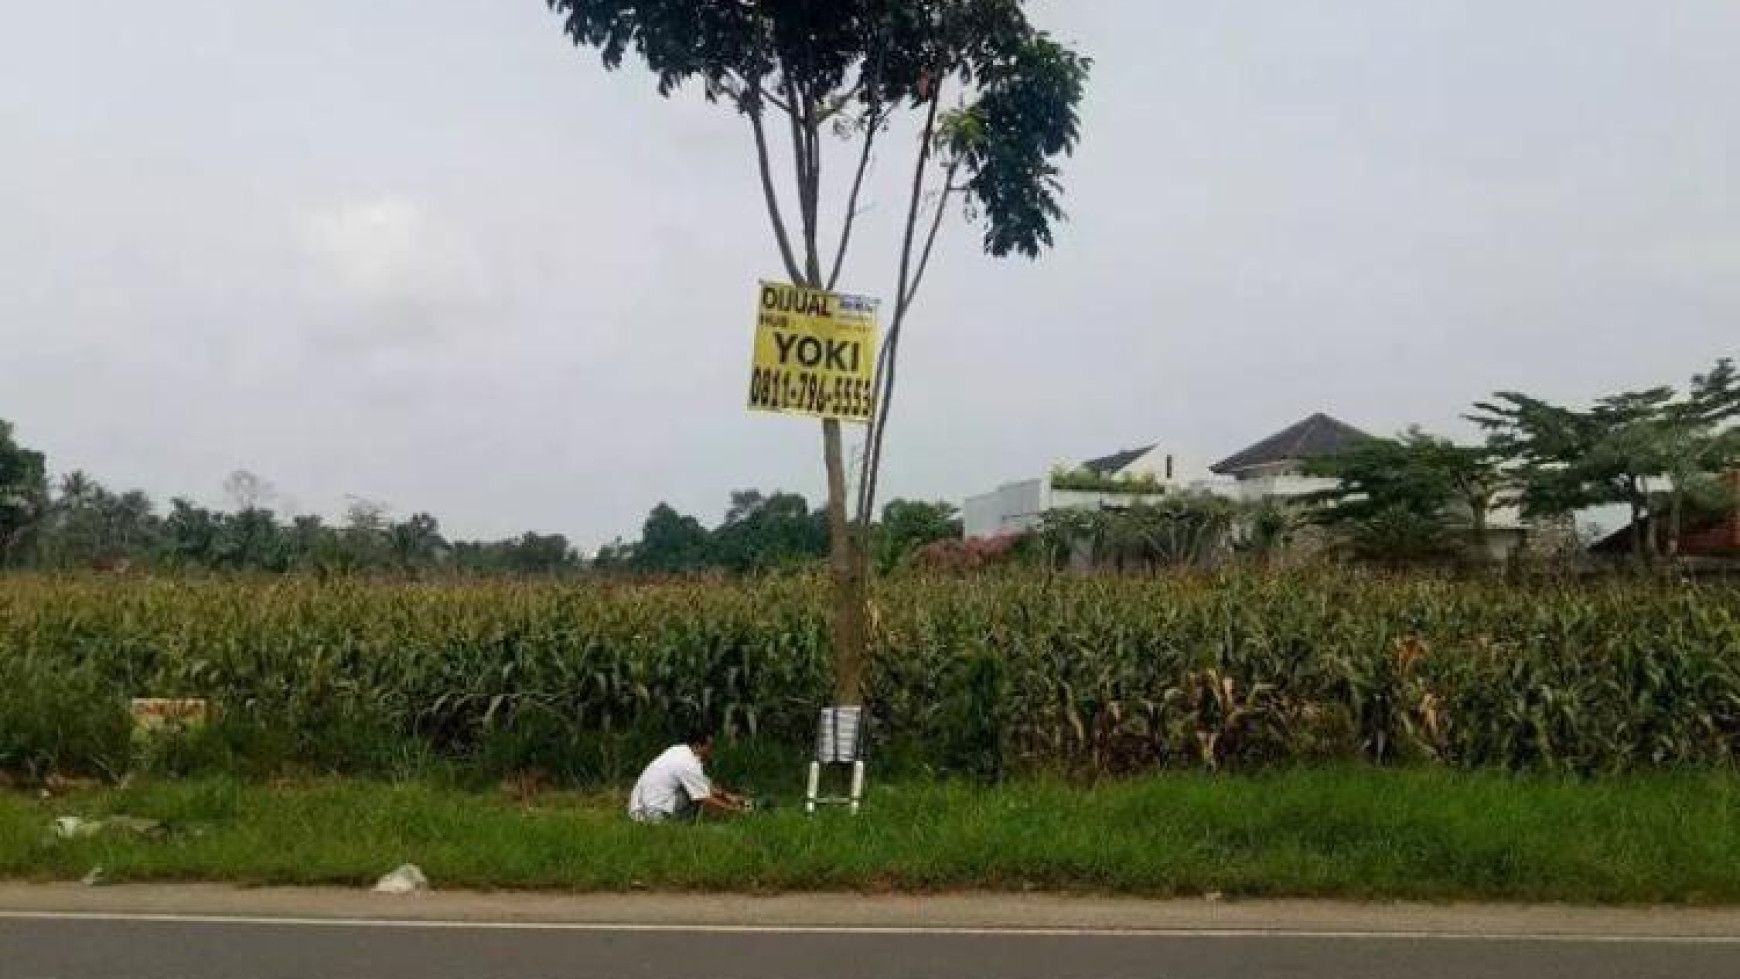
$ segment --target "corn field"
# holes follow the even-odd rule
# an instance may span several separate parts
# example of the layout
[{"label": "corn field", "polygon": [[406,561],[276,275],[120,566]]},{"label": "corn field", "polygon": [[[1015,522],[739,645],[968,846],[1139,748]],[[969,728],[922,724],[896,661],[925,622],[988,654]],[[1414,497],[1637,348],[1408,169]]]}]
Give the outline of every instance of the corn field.
[{"label": "corn field", "polygon": [[[876,647],[868,680],[880,751],[924,770],[992,776],[1029,769],[1113,775],[1165,768],[1237,768],[1337,760],[1596,772],[1649,767],[1730,766],[1740,745],[1740,586],[1623,581],[1576,585],[1473,582],[1335,572],[1286,573],[1237,570],[1156,577],[1067,577],[1033,574],[883,581],[875,600]],[[618,778],[683,720],[709,719],[731,738],[798,756],[811,736],[814,711],[829,690],[824,583],[808,577],[656,584],[97,579],[0,577],[0,769],[35,776],[54,770],[113,775],[140,762],[125,711],[130,696],[208,697],[217,716],[202,748],[164,764],[357,770],[433,761],[502,772],[537,767],[580,778]]]}]

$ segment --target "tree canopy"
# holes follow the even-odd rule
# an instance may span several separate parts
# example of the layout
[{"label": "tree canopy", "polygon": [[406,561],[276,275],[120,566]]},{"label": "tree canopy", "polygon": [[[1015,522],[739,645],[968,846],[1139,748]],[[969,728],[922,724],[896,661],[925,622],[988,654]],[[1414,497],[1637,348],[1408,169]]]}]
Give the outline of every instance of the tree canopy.
[{"label": "tree canopy", "polygon": [[1336,479],[1336,487],[1306,498],[1313,522],[1336,529],[1357,555],[1374,558],[1430,558],[1450,555],[1458,550],[1458,532],[1466,530],[1478,535],[1485,530],[1488,516],[1506,485],[1494,451],[1484,446],[1458,446],[1449,440],[1427,434],[1415,427],[1396,438],[1374,438],[1363,441],[1343,453],[1314,461],[1309,467],[1310,474]]},{"label": "tree canopy", "polygon": [[[640,541],[615,544],[602,550],[595,565],[600,571],[646,574],[675,574],[701,572],[752,574],[792,569],[817,563],[829,553],[825,510],[811,508],[802,495],[779,491],[767,495],[757,490],[733,491],[724,519],[710,531],[698,520],[662,503],[649,512]],[[894,499],[885,506],[882,520],[871,529],[879,565],[888,570],[902,564],[914,553],[935,541],[958,539],[962,530],[953,505],[949,503]]]},{"label": "tree canopy", "polygon": [[825,513],[812,512],[804,496],[777,491],[768,497],[753,489],[732,493],[732,503],[723,522],[712,534],[713,563],[729,571],[741,573],[763,572],[813,562],[827,552],[827,533]]},{"label": "tree canopy", "polygon": [[[665,96],[693,82],[710,102],[727,104],[748,121],[762,194],[781,261],[793,285],[833,291],[845,267],[877,138],[902,111],[920,119],[911,186],[906,196],[889,324],[875,364],[870,411],[856,487],[849,489],[841,419],[822,419],[830,573],[834,584],[830,642],[835,660],[835,704],[859,704],[869,639],[868,575],[882,451],[894,399],[903,330],[954,197],[964,196],[969,217],[983,219],[983,248],[993,256],[1038,255],[1053,243],[1053,224],[1063,218],[1056,160],[1076,146],[1088,61],[1030,24],[1021,0],[548,0],[575,46],[597,50],[606,69],[618,69],[631,53],[645,63]],[[825,136],[829,133],[861,142],[842,210],[837,245],[825,249],[821,236]],[[769,120],[780,116],[789,132],[797,221],[788,225],[770,148]]]},{"label": "tree canopy", "polygon": [[1667,548],[1676,551],[1681,512],[1709,476],[1740,466],[1740,380],[1731,360],[1721,359],[1709,373],[1694,376],[1685,397],[1669,385],[1602,397],[1585,410],[1564,406],[1518,392],[1499,392],[1489,401],[1477,403],[1470,418],[1489,432],[1490,449],[1513,463],[1524,512],[1533,515],[1564,514],[1612,503],[1629,507],[1635,552],[1650,557],[1657,551],[1656,521],[1664,516],[1669,524]]},{"label": "tree canopy", "polygon": [[894,568],[926,545],[939,541],[956,539],[962,536],[962,524],[956,507],[952,503],[897,499],[890,501],[883,509],[882,519],[876,535],[877,563],[885,570]]},{"label": "tree canopy", "polygon": [[[550,0],[574,45],[596,49],[605,67],[617,70],[631,53],[643,60],[665,96],[693,81],[709,101],[725,101],[758,124],[769,106],[792,114],[800,128],[834,124],[847,133],[875,130],[900,105],[922,110],[950,80],[971,96],[948,116],[940,149],[950,156],[985,223],[984,246],[992,255],[1036,255],[1052,243],[1052,222],[1061,217],[1054,159],[1072,150],[1079,136],[1078,110],[1089,62],[1030,24],[1019,0]],[[820,283],[819,263],[806,270],[788,241],[781,244],[794,281]],[[813,246],[815,201],[800,199],[805,232]],[[819,163],[819,147],[806,144],[802,163]]]},{"label": "tree canopy", "polygon": [[27,530],[35,523],[45,504],[48,492],[44,457],[42,453],[26,448],[15,441],[12,424],[0,418],[0,563],[4,562]]}]

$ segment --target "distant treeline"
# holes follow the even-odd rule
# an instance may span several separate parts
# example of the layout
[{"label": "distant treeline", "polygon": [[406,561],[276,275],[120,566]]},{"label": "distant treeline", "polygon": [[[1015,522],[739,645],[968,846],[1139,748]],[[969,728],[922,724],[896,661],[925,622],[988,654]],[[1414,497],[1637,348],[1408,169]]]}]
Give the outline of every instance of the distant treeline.
[{"label": "distant treeline", "polygon": [[[766,495],[755,489],[734,492],[723,522],[710,531],[699,521],[660,502],[648,515],[638,543],[617,542],[601,549],[594,563],[597,570],[624,570],[649,574],[680,574],[714,570],[735,573],[757,573],[819,561],[827,554],[828,538],[825,509],[811,509],[803,495],[781,492]],[[950,503],[894,499],[884,506],[881,521],[872,526],[871,548],[879,567],[885,570],[902,563],[925,544],[959,537],[962,529],[955,507]]]},{"label": "distant treeline", "polygon": [[[724,522],[713,530],[661,503],[649,513],[640,542],[609,544],[590,562],[565,535],[530,532],[500,541],[449,540],[434,515],[420,512],[399,520],[380,503],[355,499],[337,524],[316,515],[284,515],[273,508],[279,497],[264,479],[242,470],[229,476],[223,488],[229,509],[208,508],[177,496],[163,509],[141,490],[115,492],[79,470],[51,480],[44,454],[17,444],[10,424],[0,419],[0,568],[47,570],[126,569],[268,573],[361,574],[563,575],[590,571],[629,574],[765,571],[818,560],[827,552],[826,516],[795,493],[734,492]],[[885,523],[877,528],[877,549],[884,563],[892,563],[927,542],[960,534],[952,505],[895,500],[885,508]]]}]

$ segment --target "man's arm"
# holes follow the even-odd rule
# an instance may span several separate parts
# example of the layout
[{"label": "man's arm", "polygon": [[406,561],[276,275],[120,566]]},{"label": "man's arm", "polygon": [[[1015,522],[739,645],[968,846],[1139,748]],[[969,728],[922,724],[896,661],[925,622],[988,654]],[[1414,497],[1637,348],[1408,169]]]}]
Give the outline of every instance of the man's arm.
[{"label": "man's arm", "polygon": [[705,811],[728,813],[742,812],[744,808],[741,798],[714,784],[697,765],[693,770],[680,773],[679,778],[691,801]]},{"label": "man's arm", "polygon": [[736,796],[722,790],[715,789],[712,793],[698,800],[699,804],[703,810],[721,813],[736,813],[744,811],[741,800]]}]

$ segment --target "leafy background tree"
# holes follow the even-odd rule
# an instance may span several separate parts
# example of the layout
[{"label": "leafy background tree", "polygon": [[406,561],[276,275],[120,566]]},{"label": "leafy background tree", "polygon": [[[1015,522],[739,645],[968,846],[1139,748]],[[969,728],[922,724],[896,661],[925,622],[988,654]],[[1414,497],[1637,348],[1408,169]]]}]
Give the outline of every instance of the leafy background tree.
[{"label": "leafy background tree", "polygon": [[[778,490],[768,495],[757,490],[733,491],[724,519],[710,531],[695,517],[682,514],[662,502],[648,515],[640,541],[626,544],[619,542],[601,550],[594,563],[595,570],[607,573],[671,574],[706,572],[753,574],[793,569],[822,562],[829,552],[825,509],[811,509],[803,496]],[[897,499],[885,505],[883,521],[871,527],[879,565],[890,570],[905,563],[914,552],[935,541],[959,539],[962,530],[953,504]]]},{"label": "leafy background tree", "polygon": [[962,524],[957,507],[948,502],[895,499],[884,506],[881,522],[874,536],[878,567],[885,571],[894,569],[923,547],[937,541],[958,539],[962,534]]},{"label": "leafy background tree", "polygon": [[451,547],[441,533],[438,521],[431,514],[419,513],[404,521],[392,524],[386,530],[387,544],[397,570],[409,572],[422,568],[443,566],[450,558]]},{"label": "leafy background tree", "polygon": [[29,530],[34,527],[47,503],[48,489],[43,453],[26,448],[15,441],[13,424],[0,418],[0,566],[11,558]]},{"label": "leafy background tree", "polygon": [[157,538],[157,521],[149,498],[139,490],[116,494],[80,470],[63,476],[38,532],[38,547],[50,563],[66,567],[122,565],[135,562],[149,555]]},{"label": "leafy background tree", "polygon": [[[1489,401],[1477,403],[1470,418],[1489,432],[1489,448],[1512,463],[1525,514],[1538,516],[1561,515],[1610,504],[1624,505],[1629,512],[1633,551],[1640,560],[1653,560],[1664,550],[1676,554],[1686,502],[1714,485],[1710,477],[1740,466],[1740,438],[1734,423],[1740,416],[1740,384],[1731,360],[1720,359],[1709,373],[1695,376],[1684,398],[1670,385],[1600,397],[1589,409],[1573,409],[1517,392],[1499,392]],[[1669,524],[1665,536],[1657,528],[1661,518]]]},{"label": "leafy background tree", "polygon": [[453,565],[460,572],[477,575],[553,576],[574,573],[581,569],[581,561],[575,549],[564,535],[527,532],[519,538],[495,542],[455,542],[453,546]]},{"label": "leafy background tree", "polygon": [[1726,509],[1731,512],[1735,505],[1731,484],[1720,477],[1740,468],[1740,380],[1731,359],[1721,359],[1709,373],[1693,376],[1687,399],[1667,407],[1659,425],[1667,487],[1666,517],[1667,523],[1666,552],[1677,556],[1688,508],[1705,511]]},{"label": "leafy background tree", "polygon": [[1338,533],[1355,555],[1370,559],[1411,560],[1442,558],[1459,555],[1470,536],[1477,541],[1484,535],[1491,510],[1499,503],[1507,481],[1492,450],[1479,446],[1459,446],[1447,439],[1427,434],[1415,427],[1396,438],[1370,438],[1343,453],[1314,461],[1308,468],[1309,474],[1338,480],[1338,486],[1305,499],[1313,521]]},{"label": "leafy background tree", "polygon": [[768,497],[755,490],[733,492],[724,521],[712,534],[712,562],[725,570],[741,573],[765,572],[812,562],[826,553],[827,541],[826,515],[821,511],[812,512],[804,496],[777,491]]},{"label": "leafy background tree", "polygon": [[709,566],[710,539],[707,531],[695,517],[680,514],[667,504],[660,502],[650,512],[643,526],[642,536],[629,561],[632,570],[648,573],[676,574],[696,572]]},{"label": "leafy background tree", "polygon": [[[744,118],[775,245],[790,282],[811,288],[834,289],[846,268],[865,183],[880,138],[900,115],[915,121],[919,132],[902,226],[889,327],[877,364],[875,408],[861,456],[854,506],[849,495],[841,425],[836,419],[822,422],[831,572],[834,584],[831,643],[835,660],[835,703],[859,704],[868,634],[866,582],[881,460],[907,316],[928,270],[944,217],[960,197],[984,223],[983,245],[991,255],[1037,255],[1053,243],[1053,225],[1061,219],[1057,158],[1072,151],[1078,138],[1078,114],[1089,63],[1029,23],[1022,0],[777,0],[719,3],[694,0],[548,0],[575,46],[597,50],[606,69],[617,69],[632,52],[650,69],[665,96],[691,84],[708,100]],[[832,245],[822,239],[825,146],[836,135],[853,158]],[[791,187],[781,194],[773,145],[782,127],[789,142]]]},{"label": "leafy background tree", "polygon": [[6,547],[0,549],[0,567],[121,570],[130,568],[155,569],[175,573],[274,573],[422,575],[449,573],[481,575],[547,575],[580,573],[585,564],[564,535],[528,533],[502,542],[448,542],[435,516],[421,512],[397,521],[377,502],[354,499],[342,526],[330,526],[318,515],[298,515],[285,520],[263,504],[278,497],[266,480],[242,470],[225,480],[223,494],[238,510],[208,509],[186,498],[175,497],[161,515],[146,493],[134,489],[116,493],[82,470],[65,474],[50,491],[43,454],[19,447],[11,438],[11,426],[0,420],[1,529]]}]

